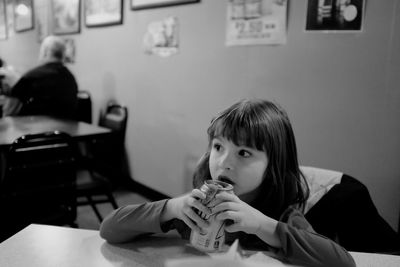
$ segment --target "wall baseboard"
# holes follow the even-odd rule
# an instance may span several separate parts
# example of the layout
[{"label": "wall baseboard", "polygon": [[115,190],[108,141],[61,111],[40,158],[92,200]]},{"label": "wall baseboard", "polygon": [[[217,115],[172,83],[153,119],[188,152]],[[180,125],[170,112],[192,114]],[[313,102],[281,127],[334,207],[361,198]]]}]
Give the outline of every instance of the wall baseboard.
[{"label": "wall baseboard", "polygon": [[132,179],[126,179],[126,187],[133,192],[134,192],[152,201],[163,200],[161,199],[171,198],[171,197],[160,192],[156,190],[138,182]]}]

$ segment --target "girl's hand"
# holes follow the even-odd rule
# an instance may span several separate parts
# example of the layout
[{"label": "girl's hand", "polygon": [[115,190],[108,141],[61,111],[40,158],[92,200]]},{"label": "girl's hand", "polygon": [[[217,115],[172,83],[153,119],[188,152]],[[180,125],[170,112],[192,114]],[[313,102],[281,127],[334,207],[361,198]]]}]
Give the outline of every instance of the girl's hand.
[{"label": "girl's hand", "polygon": [[227,220],[225,223],[225,230],[228,232],[233,232],[242,231],[249,234],[255,234],[262,240],[272,246],[278,248],[283,247],[280,240],[276,233],[277,221],[265,215],[241,200],[235,195],[226,192],[222,192],[216,195],[217,200],[222,201],[221,203],[216,205],[212,210],[212,212],[217,214],[216,217],[217,220]]},{"label": "girl's hand", "polygon": [[225,227],[226,232],[234,232],[241,231],[245,232],[249,234],[256,234],[260,228],[262,224],[266,222],[269,218],[256,209],[239,199],[236,195],[225,192],[222,192],[216,195],[216,199],[223,202],[216,205],[212,210],[212,212],[217,214],[216,217],[217,220],[227,220]]},{"label": "girl's hand", "polygon": [[198,210],[207,215],[211,214],[211,211],[205,206],[201,203],[201,200],[206,198],[206,195],[198,189],[194,189],[189,193],[179,197],[170,199],[167,203],[167,205],[161,216],[161,220],[165,221],[169,220],[173,218],[177,218],[185,222],[192,230],[197,231],[201,231],[201,228],[207,227],[209,223],[203,219],[197,214],[197,210]]}]

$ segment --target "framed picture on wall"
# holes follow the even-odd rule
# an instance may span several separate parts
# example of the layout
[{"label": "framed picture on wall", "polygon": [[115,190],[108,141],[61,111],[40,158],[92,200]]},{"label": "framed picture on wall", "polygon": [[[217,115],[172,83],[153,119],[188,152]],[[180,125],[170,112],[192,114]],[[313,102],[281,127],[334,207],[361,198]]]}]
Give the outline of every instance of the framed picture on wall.
[{"label": "framed picture on wall", "polygon": [[137,10],[153,8],[164,7],[168,6],[184,4],[200,2],[200,0],[130,0],[131,2],[131,9],[133,10]]},{"label": "framed picture on wall", "polygon": [[7,27],[6,10],[6,5],[5,0],[0,0],[0,40],[6,40],[7,38]]},{"label": "framed picture on wall", "polygon": [[306,31],[335,32],[347,32],[362,31],[364,8],[364,0],[352,0],[338,1],[340,0],[332,1],[308,0],[306,26]]},{"label": "framed picture on wall", "polygon": [[33,0],[15,0],[14,5],[14,23],[15,31],[17,32],[21,32],[31,30],[34,28],[34,23]]},{"label": "framed picture on wall", "polygon": [[57,35],[79,33],[80,31],[80,0],[51,0],[51,10],[52,32]]},{"label": "framed picture on wall", "polygon": [[85,15],[85,25],[88,27],[96,27],[112,25],[122,24],[123,18],[123,0],[85,0],[85,9],[84,13]]}]

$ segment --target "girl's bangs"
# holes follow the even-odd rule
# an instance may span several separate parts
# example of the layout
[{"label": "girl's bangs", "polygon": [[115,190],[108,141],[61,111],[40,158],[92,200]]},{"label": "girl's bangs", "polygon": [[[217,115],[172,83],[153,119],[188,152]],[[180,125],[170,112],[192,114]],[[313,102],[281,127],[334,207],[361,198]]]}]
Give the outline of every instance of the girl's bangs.
[{"label": "girl's bangs", "polygon": [[245,146],[257,149],[257,150],[264,151],[265,149],[265,140],[264,132],[261,128],[258,118],[255,116],[252,117],[244,112],[242,114],[236,110],[234,110],[228,113],[223,114],[213,120],[208,130],[209,139],[210,143],[214,138],[222,137],[227,139],[233,143],[238,146]]}]

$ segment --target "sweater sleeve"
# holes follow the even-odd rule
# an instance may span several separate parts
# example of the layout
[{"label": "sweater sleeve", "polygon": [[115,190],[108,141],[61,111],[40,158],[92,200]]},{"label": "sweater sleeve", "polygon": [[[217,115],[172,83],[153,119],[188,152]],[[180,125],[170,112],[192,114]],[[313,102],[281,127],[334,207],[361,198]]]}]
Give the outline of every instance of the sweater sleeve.
[{"label": "sweater sleeve", "polygon": [[282,216],[278,224],[276,231],[282,245],[282,249],[279,249],[278,254],[292,264],[311,266],[344,266],[355,266],[355,263],[351,255],[342,247],[333,241],[323,236],[318,234],[314,231],[301,212],[290,207]]},{"label": "sweater sleeve", "polygon": [[150,202],[134,205],[128,205],[117,209],[110,213],[103,221],[100,226],[100,236],[107,241],[111,243],[118,243],[127,242],[144,233],[161,233],[162,231],[160,224],[160,216],[163,209],[167,202],[167,199],[154,202]]},{"label": "sweater sleeve", "polygon": [[189,227],[182,221],[175,218],[166,222],[161,223],[160,219],[162,211],[165,207],[168,199],[158,201],[125,206],[112,211],[103,221],[100,226],[100,236],[108,242],[111,243],[122,243],[131,241],[136,237],[144,234],[159,233],[164,233],[176,229],[183,239],[189,239],[191,231]]}]

